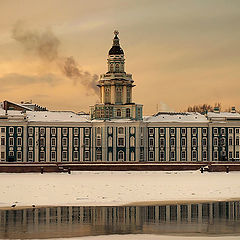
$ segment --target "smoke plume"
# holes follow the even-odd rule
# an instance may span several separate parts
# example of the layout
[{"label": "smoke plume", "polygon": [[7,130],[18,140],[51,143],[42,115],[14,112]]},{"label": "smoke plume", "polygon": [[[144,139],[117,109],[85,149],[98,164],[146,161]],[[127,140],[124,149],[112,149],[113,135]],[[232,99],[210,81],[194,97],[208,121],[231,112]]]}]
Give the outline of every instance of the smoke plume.
[{"label": "smoke plume", "polygon": [[92,74],[87,71],[83,71],[79,65],[73,57],[60,56],[59,53],[60,40],[57,38],[51,30],[45,30],[44,32],[40,32],[31,30],[25,28],[24,24],[22,22],[18,22],[14,27],[12,33],[12,37],[21,44],[26,52],[30,52],[39,57],[43,61],[51,62],[55,62],[61,71],[63,75],[73,80],[74,85],[78,83],[82,84],[86,87],[92,89],[97,95],[98,91],[97,86],[96,86],[98,78],[96,74]]}]

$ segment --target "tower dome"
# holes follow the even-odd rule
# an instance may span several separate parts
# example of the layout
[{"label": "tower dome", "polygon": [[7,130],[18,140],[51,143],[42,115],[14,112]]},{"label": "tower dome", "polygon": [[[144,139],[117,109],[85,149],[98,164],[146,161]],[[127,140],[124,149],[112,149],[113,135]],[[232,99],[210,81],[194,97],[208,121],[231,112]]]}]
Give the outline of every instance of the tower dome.
[{"label": "tower dome", "polygon": [[118,35],[119,33],[116,29],[114,32],[115,36],[113,40],[113,45],[111,49],[109,51],[109,55],[117,55],[124,54],[124,52],[120,46]]}]

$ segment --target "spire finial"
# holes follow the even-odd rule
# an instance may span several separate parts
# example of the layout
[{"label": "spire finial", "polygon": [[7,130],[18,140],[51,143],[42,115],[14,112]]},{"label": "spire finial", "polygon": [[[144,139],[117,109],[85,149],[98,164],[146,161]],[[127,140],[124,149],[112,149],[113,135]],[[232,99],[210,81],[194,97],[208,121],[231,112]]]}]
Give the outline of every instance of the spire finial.
[{"label": "spire finial", "polygon": [[114,34],[116,37],[119,33],[119,31],[118,30],[114,30]]}]

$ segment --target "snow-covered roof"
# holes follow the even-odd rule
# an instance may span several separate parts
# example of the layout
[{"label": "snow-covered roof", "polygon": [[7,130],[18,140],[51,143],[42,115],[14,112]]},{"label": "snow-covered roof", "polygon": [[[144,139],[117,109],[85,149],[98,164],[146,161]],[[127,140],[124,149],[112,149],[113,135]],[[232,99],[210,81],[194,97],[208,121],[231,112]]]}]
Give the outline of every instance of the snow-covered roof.
[{"label": "snow-covered roof", "polygon": [[225,112],[218,112],[220,113],[212,112],[208,112],[207,117],[210,118],[218,118],[233,119],[240,119],[240,115],[239,113]]},{"label": "snow-covered roof", "polygon": [[30,122],[89,122],[90,120],[89,115],[79,115],[73,112],[69,111],[26,111],[27,119]]},{"label": "snow-covered roof", "polygon": [[147,116],[143,117],[143,121],[146,122],[186,122],[193,122],[191,123],[198,122],[204,122],[204,123],[208,122],[207,118],[203,115],[199,113],[187,112],[180,113],[174,112],[160,112],[152,116]]}]

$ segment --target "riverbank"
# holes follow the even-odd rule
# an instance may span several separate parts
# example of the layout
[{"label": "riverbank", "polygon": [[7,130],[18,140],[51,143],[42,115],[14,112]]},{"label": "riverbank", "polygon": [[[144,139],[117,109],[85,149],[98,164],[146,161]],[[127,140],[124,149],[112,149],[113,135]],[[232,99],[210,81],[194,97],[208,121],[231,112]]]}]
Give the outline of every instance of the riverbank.
[{"label": "riverbank", "polygon": [[154,172],[148,171],[134,172],[109,172],[73,172],[72,174],[62,173],[26,173],[22,174],[10,173],[0,173],[0,190],[1,194],[0,207],[10,207],[16,205],[15,207],[28,206],[104,206],[114,206],[130,204],[132,205],[141,202],[141,204],[159,203],[166,204],[166,202],[187,201],[191,202],[196,201],[220,201],[236,199],[240,199],[240,172],[229,172],[231,173],[216,172],[212,173],[206,172],[202,174],[198,171],[172,172]]}]

